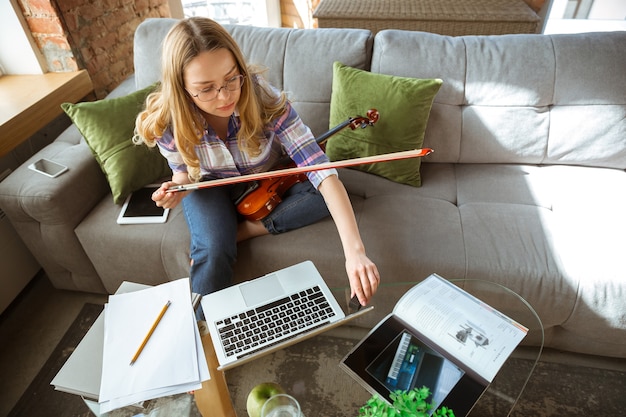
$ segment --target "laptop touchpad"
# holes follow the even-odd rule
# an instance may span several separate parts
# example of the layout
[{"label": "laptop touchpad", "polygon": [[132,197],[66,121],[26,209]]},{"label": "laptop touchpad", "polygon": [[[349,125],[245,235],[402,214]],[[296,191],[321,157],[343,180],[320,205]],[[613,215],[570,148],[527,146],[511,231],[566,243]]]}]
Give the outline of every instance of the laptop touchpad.
[{"label": "laptop touchpad", "polygon": [[245,302],[248,307],[251,307],[263,303],[268,300],[273,299],[286,293],[280,283],[276,274],[269,274],[267,276],[255,279],[247,283],[243,283],[239,287]]}]

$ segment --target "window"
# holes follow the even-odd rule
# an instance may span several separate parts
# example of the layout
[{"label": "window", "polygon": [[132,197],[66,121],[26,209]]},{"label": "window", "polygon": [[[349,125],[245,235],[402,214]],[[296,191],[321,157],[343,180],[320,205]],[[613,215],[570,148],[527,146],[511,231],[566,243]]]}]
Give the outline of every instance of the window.
[{"label": "window", "polygon": [[551,0],[547,25],[543,33],[571,33],[605,31],[626,31],[626,3],[622,0]]},{"label": "window", "polygon": [[184,17],[199,16],[204,16],[209,17],[222,24],[236,24],[269,27],[280,27],[281,18],[280,13],[280,0],[182,0]]},{"label": "window", "polygon": [[0,1],[0,74],[41,74],[46,72],[46,67],[45,62],[38,49],[34,46],[34,42],[30,37],[30,32],[27,27],[19,7],[13,0],[9,1]]}]

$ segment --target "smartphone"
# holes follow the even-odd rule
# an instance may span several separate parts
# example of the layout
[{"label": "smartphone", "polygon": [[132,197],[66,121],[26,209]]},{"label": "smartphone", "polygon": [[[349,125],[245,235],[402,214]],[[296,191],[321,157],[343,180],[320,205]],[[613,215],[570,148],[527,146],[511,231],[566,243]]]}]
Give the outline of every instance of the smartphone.
[{"label": "smartphone", "polygon": [[32,170],[40,173],[49,177],[53,178],[57,177],[69,169],[65,166],[56,162],[43,158],[29,165],[28,168]]}]

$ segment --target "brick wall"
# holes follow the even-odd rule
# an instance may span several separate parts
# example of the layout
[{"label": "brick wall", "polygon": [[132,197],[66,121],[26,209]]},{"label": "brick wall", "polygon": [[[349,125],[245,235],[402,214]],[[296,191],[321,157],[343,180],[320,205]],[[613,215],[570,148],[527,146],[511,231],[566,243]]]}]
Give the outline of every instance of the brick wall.
[{"label": "brick wall", "polygon": [[19,0],[20,6],[35,40],[46,60],[50,72],[73,71],[79,69],[87,69],[93,82],[96,98],[102,98],[133,72],[133,34],[139,23],[149,17],[170,17],[168,0],[101,0],[97,2],[90,0]]}]

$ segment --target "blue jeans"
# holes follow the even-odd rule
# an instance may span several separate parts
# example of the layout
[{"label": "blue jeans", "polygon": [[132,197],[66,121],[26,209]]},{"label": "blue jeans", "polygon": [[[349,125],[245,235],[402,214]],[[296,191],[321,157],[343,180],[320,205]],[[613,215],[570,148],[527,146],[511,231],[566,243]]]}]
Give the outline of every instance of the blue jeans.
[{"label": "blue jeans", "polygon": [[[193,292],[203,295],[231,286],[233,280],[233,268],[237,255],[237,244],[236,239],[238,223],[243,220],[236,210],[234,202],[243,189],[240,184],[195,190],[183,199],[183,208],[191,237],[190,254],[192,261],[190,276]],[[330,215],[322,195],[313,187],[308,180],[290,188],[282,197],[282,201],[262,222],[271,234],[278,234],[314,223]],[[200,320],[203,315],[200,307],[197,315]]]}]

